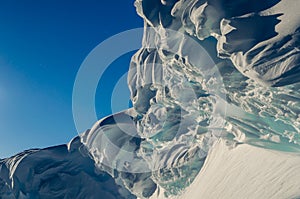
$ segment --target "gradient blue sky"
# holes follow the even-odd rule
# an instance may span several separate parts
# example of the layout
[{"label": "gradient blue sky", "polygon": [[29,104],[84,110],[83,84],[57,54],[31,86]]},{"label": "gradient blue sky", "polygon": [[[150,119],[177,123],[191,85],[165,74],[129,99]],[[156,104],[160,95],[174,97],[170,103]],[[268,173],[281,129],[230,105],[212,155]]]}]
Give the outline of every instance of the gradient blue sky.
[{"label": "gradient blue sky", "polygon": [[[8,1],[0,1],[0,158],[6,157],[30,148],[45,147],[65,143],[77,135],[72,116],[72,90],[77,71],[87,54],[102,41],[115,34],[129,29],[143,26],[142,20],[136,13],[133,4],[133,0],[116,1],[84,0],[73,1],[69,0],[32,0],[22,1],[12,0]],[[105,78],[100,80],[96,98],[97,102],[96,106],[99,118],[111,113],[110,104],[110,95],[114,84],[123,73],[127,71],[132,53],[128,53],[115,61],[107,72]]]}]

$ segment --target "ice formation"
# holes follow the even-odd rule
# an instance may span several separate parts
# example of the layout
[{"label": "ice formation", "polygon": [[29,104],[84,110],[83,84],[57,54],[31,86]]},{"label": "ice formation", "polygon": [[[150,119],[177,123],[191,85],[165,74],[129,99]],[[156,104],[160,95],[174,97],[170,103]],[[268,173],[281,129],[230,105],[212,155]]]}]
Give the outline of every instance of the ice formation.
[{"label": "ice formation", "polygon": [[[106,198],[173,198],[223,198],[295,198],[300,197],[298,174],[300,158],[299,154],[300,130],[299,35],[300,15],[297,10],[300,4],[299,0],[236,1],[222,0],[137,0],[135,4],[138,14],[146,21],[142,47],[132,58],[128,79],[133,108],[104,118],[70,144],[69,148],[62,146],[40,150],[31,150],[0,162],[0,193],[7,198],[49,198],[49,192],[52,198],[73,194],[80,198],[96,198],[100,195]],[[71,182],[71,186],[63,186],[64,182]],[[214,197],[210,194],[215,190]],[[270,183],[263,180],[268,179]]]}]

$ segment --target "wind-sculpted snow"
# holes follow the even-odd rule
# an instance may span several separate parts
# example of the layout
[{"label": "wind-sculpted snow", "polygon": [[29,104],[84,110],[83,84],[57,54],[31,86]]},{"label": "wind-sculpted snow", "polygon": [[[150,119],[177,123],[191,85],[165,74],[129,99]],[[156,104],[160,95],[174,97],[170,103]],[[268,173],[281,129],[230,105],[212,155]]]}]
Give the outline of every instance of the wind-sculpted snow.
[{"label": "wind-sculpted snow", "polygon": [[131,92],[134,109],[108,117],[96,124],[88,134],[83,137],[83,141],[100,167],[109,172],[112,168],[120,172],[131,172],[135,179],[128,188],[140,197],[146,195],[139,193],[144,189],[139,185],[135,190],[135,184],[152,185],[154,192],[157,185],[159,189],[164,190],[166,195],[176,195],[192,182],[202,166],[208,151],[214,141],[224,134],[221,129],[226,121],[219,115],[225,113],[225,107],[219,107],[216,103],[226,96],[218,90],[223,87],[220,75],[214,67],[214,63],[205,50],[190,36],[173,30],[146,28],[144,37],[143,46],[132,59],[132,63],[129,71],[128,80]]},{"label": "wind-sculpted snow", "polygon": [[[119,132],[127,136],[126,143],[130,143],[133,138],[138,138],[138,144],[133,146],[128,144],[118,145],[117,155],[106,157],[107,144],[102,145],[99,140],[91,142],[85,141],[94,158],[99,160],[99,165],[108,165],[102,158],[113,160],[114,164],[109,162],[108,166],[116,169],[141,168],[148,172],[151,171],[150,180],[166,195],[178,195],[191,183],[201,168],[206,157],[214,142],[220,138],[228,140],[232,143],[246,143],[275,150],[299,152],[300,100],[298,77],[298,32],[299,20],[296,10],[293,14],[287,13],[288,6],[298,7],[296,1],[275,1],[257,2],[240,1],[236,3],[225,1],[144,1],[136,1],[137,12],[145,19],[145,28],[143,46],[133,57],[128,76],[128,82],[134,109],[127,113],[134,123]],[[101,136],[100,140],[104,140],[102,133],[107,133],[107,138],[112,132],[99,124],[90,137]],[[129,146],[135,148],[130,161],[124,161],[128,156],[121,153]],[[278,86],[287,85],[284,87],[266,87],[259,84]],[[132,189],[136,195],[141,189]],[[232,62],[220,58],[229,58]],[[119,126],[117,121],[113,126]]]},{"label": "wind-sculpted snow", "polygon": [[76,137],[67,145],[56,146],[44,149],[35,149],[29,150],[6,159],[0,160],[0,199],[31,199],[38,198],[49,199],[72,198],[100,198],[105,198],[109,199],[124,198],[137,198],[131,194],[114,179],[109,175],[94,166],[94,161],[90,159],[87,151],[80,141],[80,137]]},{"label": "wind-sculpted snow", "polygon": [[159,26],[165,28],[183,29],[191,35],[196,37],[200,40],[204,40],[211,36],[217,39],[217,52],[220,57],[230,59],[236,68],[246,76],[266,85],[281,86],[299,82],[299,64],[300,60],[299,49],[299,37],[300,15],[298,11],[299,4],[299,0],[268,0],[263,2],[258,0],[252,1],[242,0],[238,1],[220,0],[185,0],[177,1],[173,0],[167,1],[138,0],[136,4],[139,12],[152,26]]},{"label": "wind-sculpted snow", "polygon": [[[189,186],[200,170],[213,143],[220,138],[228,140],[230,144],[239,143],[246,143],[275,150],[299,152],[299,122],[300,104],[299,83],[292,84],[284,87],[264,87],[259,84],[261,80],[257,82],[242,75],[230,62],[217,58],[218,53],[214,53],[214,49],[218,44],[209,38],[191,34],[186,27],[182,28],[182,21],[172,17],[171,12],[183,12],[187,2],[179,2],[175,5],[169,2],[164,5],[159,2],[160,6],[144,1],[135,3],[139,12],[146,20],[143,46],[133,57],[129,71],[128,82],[134,109],[110,116],[96,124],[83,141],[96,161],[97,166],[111,173],[119,173],[129,172],[131,177],[120,175],[126,187],[139,197],[145,197],[155,192],[163,192],[165,196],[179,195]],[[156,6],[153,10],[146,6]]]},{"label": "wind-sculpted snow", "polygon": [[[237,164],[241,170],[246,163],[237,163],[239,156],[249,148],[252,160],[258,151],[268,149],[281,151],[268,160],[270,166],[284,162],[287,174],[281,170],[273,175],[271,171],[264,175],[267,168],[259,172],[262,180],[265,176],[273,182],[272,192],[264,196],[276,196],[276,188],[280,186],[278,195],[300,196],[296,186],[292,186],[294,193],[284,194],[289,187],[289,181],[274,175],[292,176],[299,159],[296,154],[300,152],[300,115],[299,30],[300,18],[298,10],[300,0],[255,0],[251,1],[245,0],[234,1],[226,0],[137,0],[135,4],[138,14],[145,19],[143,45],[132,58],[128,74],[128,82],[133,108],[112,115],[100,120],[89,130],[80,136],[81,142],[77,141],[75,152],[62,146],[42,150],[30,151],[2,161],[1,172],[1,191],[8,196],[39,196],[50,191],[51,195],[58,196],[75,192],[87,197],[92,188],[96,194],[108,194],[108,198],[128,198],[133,197],[146,198],[182,196],[189,198],[185,191],[196,178],[196,183],[203,184],[201,177],[212,180],[214,171],[211,160],[222,166],[224,161],[218,153],[218,148],[231,162],[223,164],[233,172]],[[72,187],[63,186],[59,188],[57,184],[71,180],[75,182],[74,187],[82,186],[82,190],[76,190]],[[287,161],[275,159],[285,156],[285,152],[295,152]],[[254,177],[248,178],[261,185],[260,190],[268,190],[269,184],[256,182]],[[224,190],[224,177],[220,177],[219,196]],[[238,148],[235,153],[230,153],[231,149],[241,144],[249,144]],[[242,186],[236,196],[246,192],[246,186]],[[222,147],[214,147],[222,140]],[[203,171],[203,165],[210,166]],[[250,190],[256,190],[253,185]],[[246,184],[250,182],[240,182]]]}]

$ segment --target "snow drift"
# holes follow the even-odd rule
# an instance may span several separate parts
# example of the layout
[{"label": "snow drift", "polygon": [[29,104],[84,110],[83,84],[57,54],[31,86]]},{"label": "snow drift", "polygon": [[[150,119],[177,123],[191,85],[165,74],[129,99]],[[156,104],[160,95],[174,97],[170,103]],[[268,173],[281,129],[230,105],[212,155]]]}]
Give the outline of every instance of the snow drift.
[{"label": "snow drift", "polygon": [[111,176],[95,167],[94,162],[88,155],[88,153],[80,141],[80,137],[76,137],[67,145],[56,146],[44,149],[36,149],[28,150],[7,159],[0,160],[0,198],[5,199],[26,198],[102,198],[110,199],[117,198],[136,198],[128,191],[121,187]]}]

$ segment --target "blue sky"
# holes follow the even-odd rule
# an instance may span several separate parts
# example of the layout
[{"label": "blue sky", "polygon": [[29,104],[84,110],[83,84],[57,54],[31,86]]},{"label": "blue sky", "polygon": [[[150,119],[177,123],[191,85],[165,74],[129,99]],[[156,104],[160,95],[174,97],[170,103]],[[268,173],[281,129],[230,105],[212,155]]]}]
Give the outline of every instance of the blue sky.
[{"label": "blue sky", "polygon": [[[9,156],[26,149],[44,147],[66,143],[73,137],[77,135],[72,116],[72,90],[76,74],[82,62],[89,52],[102,41],[113,35],[126,30],[143,26],[142,20],[136,13],[133,4],[133,0],[118,1],[80,0],[73,1],[69,0],[46,0],[40,1],[34,0],[21,1],[12,0],[8,1],[0,1],[0,158]],[[110,95],[114,84],[122,74],[127,71],[132,53],[128,53],[117,60],[111,65],[99,83],[96,98],[97,113],[100,118],[111,113],[110,104]]]}]

